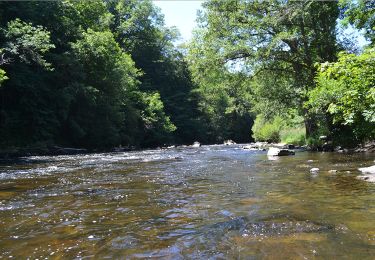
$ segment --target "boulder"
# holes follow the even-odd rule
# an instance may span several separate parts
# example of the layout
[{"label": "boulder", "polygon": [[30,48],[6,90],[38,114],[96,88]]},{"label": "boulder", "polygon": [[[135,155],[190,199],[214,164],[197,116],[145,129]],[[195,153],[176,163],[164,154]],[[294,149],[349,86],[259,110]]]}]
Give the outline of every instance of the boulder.
[{"label": "boulder", "polygon": [[192,147],[199,147],[202,145],[200,143],[196,141],[196,142],[193,143]]},{"label": "boulder", "polygon": [[295,153],[296,152],[286,149],[282,149],[274,147],[270,147],[272,148],[269,148],[267,155],[270,156],[283,156],[294,155]]},{"label": "boulder", "polygon": [[362,173],[375,174],[375,165],[372,165],[374,166],[359,168],[358,170],[362,172]]},{"label": "boulder", "polygon": [[334,150],[334,149],[333,145],[331,141],[329,141],[325,142],[322,146],[322,151],[327,152],[333,152]]},{"label": "boulder", "polygon": [[285,146],[289,149],[294,149],[297,147],[293,144],[286,144]]},{"label": "boulder", "polygon": [[359,179],[364,180],[370,182],[375,182],[375,165],[372,165],[374,166],[359,168],[359,170],[364,174],[356,177]]},{"label": "boulder", "polygon": [[229,139],[230,140],[225,140],[223,144],[226,145],[231,145],[236,144],[234,141]]}]

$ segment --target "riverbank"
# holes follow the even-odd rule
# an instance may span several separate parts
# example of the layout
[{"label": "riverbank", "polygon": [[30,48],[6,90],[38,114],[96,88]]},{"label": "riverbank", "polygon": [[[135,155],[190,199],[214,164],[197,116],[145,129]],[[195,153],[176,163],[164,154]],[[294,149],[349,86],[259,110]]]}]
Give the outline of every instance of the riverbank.
[{"label": "riverbank", "polygon": [[50,146],[52,147],[33,147],[15,148],[1,149],[0,152],[0,159],[15,159],[20,157],[33,156],[44,156],[63,155],[67,155],[82,154],[91,153],[92,151],[82,148],[73,148],[54,146]]},{"label": "riverbank", "polygon": [[[158,147],[138,147],[134,146],[124,147],[117,147],[105,149],[91,149],[71,147],[51,146],[41,146],[18,148],[14,148],[0,149],[0,160],[15,159],[22,157],[33,156],[44,156],[67,155],[89,154],[94,153],[117,152],[123,152],[140,150],[145,149],[155,149],[153,148],[165,149],[179,147],[184,147],[195,146],[190,144],[185,144],[181,145],[174,145]],[[349,148],[338,146],[329,149],[317,148],[312,148],[306,145],[300,146],[292,144],[280,143],[256,142],[243,144],[239,144],[243,149],[254,150],[266,150],[271,147],[275,147],[283,149],[293,149],[310,151],[323,152],[353,153],[370,153],[375,152],[375,141],[371,141],[353,148]],[[225,143],[225,145],[232,145],[236,143],[230,144]]]}]

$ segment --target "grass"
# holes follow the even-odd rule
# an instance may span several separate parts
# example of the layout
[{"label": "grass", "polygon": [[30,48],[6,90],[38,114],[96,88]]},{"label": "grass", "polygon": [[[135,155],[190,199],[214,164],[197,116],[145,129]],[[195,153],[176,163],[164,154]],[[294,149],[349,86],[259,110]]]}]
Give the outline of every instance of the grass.
[{"label": "grass", "polygon": [[280,138],[282,143],[292,144],[297,145],[302,145],[306,144],[305,131],[305,127],[298,126],[300,127],[292,128],[286,128],[280,131]]}]

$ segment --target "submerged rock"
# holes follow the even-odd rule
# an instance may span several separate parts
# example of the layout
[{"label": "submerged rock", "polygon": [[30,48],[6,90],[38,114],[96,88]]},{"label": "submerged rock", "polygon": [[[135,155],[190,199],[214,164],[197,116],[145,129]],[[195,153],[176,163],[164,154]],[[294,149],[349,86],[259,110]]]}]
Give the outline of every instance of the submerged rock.
[{"label": "submerged rock", "polygon": [[358,179],[363,180],[370,182],[375,182],[375,175],[367,174],[369,175],[363,175],[357,176]]},{"label": "submerged rock", "polygon": [[87,149],[73,148],[57,147],[57,145],[54,149],[53,154],[60,155],[58,154],[66,155],[70,155],[81,154],[88,153],[88,151]]},{"label": "submerged rock", "polygon": [[270,156],[283,156],[294,155],[295,153],[295,152],[288,149],[282,149],[274,147],[270,147],[272,148],[269,148],[267,155]]},{"label": "submerged rock", "polygon": [[274,219],[262,221],[254,222],[250,220],[246,217],[236,217],[228,221],[217,223],[210,226],[209,229],[219,232],[226,232],[232,230],[237,230],[244,234],[251,236],[277,236],[293,234],[302,233],[311,233],[324,232],[332,230],[335,230],[335,226],[327,224],[315,222],[307,220],[287,219]]},{"label": "submerged rock", "polygon": [[126,152],[130,151],[135,150],[135,147],[125,146],[127,147],[120,147],[122,146],[113,148],[113,150],[111,151],[116,152]]},{"label": "submerged rock", "polygon": [[252,145],[248,145],[241,147],[244,149],[249,150],[262,151],[266,151],[266,148],[260,147],[256,145],[250,144]]}]

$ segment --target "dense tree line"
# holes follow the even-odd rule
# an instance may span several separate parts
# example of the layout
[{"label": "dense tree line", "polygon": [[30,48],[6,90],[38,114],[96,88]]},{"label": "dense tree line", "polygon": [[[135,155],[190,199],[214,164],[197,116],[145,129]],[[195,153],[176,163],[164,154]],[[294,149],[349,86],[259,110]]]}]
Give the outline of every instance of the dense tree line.
[{"label": "dense tree line", "polygon": [[[120,146],[149,147],[170,144],[191,143],[196,140],[206,143],[217,143],[229,138],[241,143],[251,141],[251,128],[255,139],[269,141],[291,140],[300,143],[307,138],[313,140],[320,135],[329,135],[340,142],[345,139],[358,142],[374,138],[374,48],[375,7],[373,1],[360,0],[320,1],[279,1],[215,0],[205,1],[198,17],[198,26],[190,43],[176,48],[175,41],[179,36],[177,29],[164,26],[163,16],[150,0],[66,0],[62,1],[0,1],[0,148],[56,145],[104,149]],[[338,18],[342,26],[352,25],[363,32],[370,46],[362,53],[350,38],[339,39]]]},{"label": "dense tree line", "polygon": [[[282,1],[210,0],[203,4],[205,8],[199,18],[199,25],[189,49],[188,57],[193,79],[199,87],[197,91],[201,94],[200,105],[210,112],[210,123],[223,129],[230,126],[225,123],[227,118],[234,114],[256,117],[253,132],[255,139],[263,141],[285,141],[290,140],[298,143],[305,142],[305,136],[312,146],[320,135],[327,135],[339,143],[346,141],[353,144],[374,138],[375,121],[373,116],[375,112],[373,91],[374,87],[373,55],[374,49],[370,48],[357,57],[355,53],[359,51],[356,43],[347,38],[340,40],[338,27],[351,25],[364,30],[366,38],[373,44],[374,38],[375,5],[373,1],[311,1]],[[342,72],[351,74],[343,76]],[[295,137],[291,136],[292,131]]]},{"label": "dense tree line", "polygon": [[165,27],[161,12],[149,1],[127,0],[111,1],[79,1],[60,1],[0,2],[0,125],[1,147],[49,146],[56,145],[104,149],[119,146],[153,146],[174,143],[190,143],[198,139],[207,140],[200,114],[197,108],[197,95],[193,93],[195,86],[191,80],[187,66],[181,51],[172,44],[178,36],[176,29]]}]

